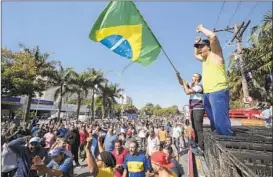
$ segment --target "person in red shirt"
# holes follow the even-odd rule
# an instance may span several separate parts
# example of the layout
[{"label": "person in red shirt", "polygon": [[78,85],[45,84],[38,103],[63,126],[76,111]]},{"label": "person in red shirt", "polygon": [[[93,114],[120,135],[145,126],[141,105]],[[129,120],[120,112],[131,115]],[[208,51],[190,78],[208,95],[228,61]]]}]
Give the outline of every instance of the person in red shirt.
[{"label": "person in red shirt", "polygon": [[86,157],[85,154],[84,148],[86,143],[86,140],[89,135],[85,127],[86,126],[82,126],[80,132],[79,130],[80,142],[80,156],[83,160],[81,161],[84,161]]},{"label": "person in red shirt", "polygon": [[128,151],[124,148],[122,146],[122,142],[121,140],[117,140],[115,143],[114,148],[115,148],[112,153],[116,160],[116,165],[115,169],[114,174],[115,177],[122,177],[123,171],[123,165],[126,155],[127,157]]}]

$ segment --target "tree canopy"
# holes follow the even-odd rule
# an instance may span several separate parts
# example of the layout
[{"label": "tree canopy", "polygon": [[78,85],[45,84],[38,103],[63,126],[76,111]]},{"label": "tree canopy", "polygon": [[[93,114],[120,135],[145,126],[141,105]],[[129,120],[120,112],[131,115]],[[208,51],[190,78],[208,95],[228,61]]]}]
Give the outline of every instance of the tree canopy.
[{"label": "tree canopy", "polygon": [[261,24],[254,26],[251,30],[251,36],[249,37],[249,41],[252,46],[243,48],[243,60],[241,64],[236,60],[234,55],[231,55],[230,59],[229,70],[229,77],[230,97],[231,101],[230,102],[231,108],[243,107],[242,101],[243,97],[242,91],[241,76],[239,69],[242,66],[244,73],[247,78],[250,96],[257,101],[267,101],[273,103],[273,97],[272,93],[273,85],[272,86],[273,81],[272,66],[273,68],[272,47],[272,40],[273,42],[272,33],[272,11],[265,14]]},{"label": "tree canopy", "polygon": [[143,114],[151,116],[153,115],[158,116],[170,116],[179,115],[180,113],[178,107],[179,106],[174,105],[169,107],[163,108],[159,105],[153,105],[152,103],[148,103],[142,108],[141,108],[140,112]]}]

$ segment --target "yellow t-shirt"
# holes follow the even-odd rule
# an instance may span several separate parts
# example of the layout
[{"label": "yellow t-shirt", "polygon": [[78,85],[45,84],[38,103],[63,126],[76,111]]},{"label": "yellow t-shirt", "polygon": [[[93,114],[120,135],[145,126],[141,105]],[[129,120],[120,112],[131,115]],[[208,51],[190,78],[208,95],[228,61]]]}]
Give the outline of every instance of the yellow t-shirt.
[{"label": "yellow t-shirt", "polygon": [[174,171],[170,170],[171,172],[170,176],[168,177],[178,177],[176,173]]},{"label": "yellow t-shirt", "polygon": [[108,167],[101,167],[103,168],[99,168],[99,171],[96,177],[114,177],[114,170],[112,168]]},{"label": "yellow t-shirt", "polygon": [[158,134],[160,142],[164,142],[166,139],[168,135],[167,131],[165,131],[159,130]]},{"label": "yellow t-shirt", "polygon": [[222,90],[228,88],[227,80],[226,69],[225,64],[216,64],[216,62],[212,59],[213,55],[209,55],[207,59],[202,62],[202,80],[204,93],[210,93]]}]

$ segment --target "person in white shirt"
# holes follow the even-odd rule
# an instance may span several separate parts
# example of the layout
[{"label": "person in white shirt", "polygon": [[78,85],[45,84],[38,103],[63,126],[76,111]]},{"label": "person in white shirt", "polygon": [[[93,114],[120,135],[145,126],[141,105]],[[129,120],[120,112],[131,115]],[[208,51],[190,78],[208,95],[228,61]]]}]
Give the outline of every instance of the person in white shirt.
[{"label": "person in white shirt", "polygon": [[149,135],[147,143],[146,156],[148,156],[150,158],[152,154],[153,153],[159,150],[160,142],[157,136],[156,136],[153,128],[150,128],[149,131]]},{"label": "person in white shirt", "polygon": [[145,149],[146,139],[146,135],[148,130],[147,129],[144,122],[143,122],[141,126],[139,127],[139,131],[138,136],[140,139],[140,149],[143,150]]},{"label": "person in white shirt", "polygon": [[158,124],[156,124],[154,131],[155,135],[158,136],[158,133],[160,129]]},{"label": "person in white shirt", "polygon": [[177,147],[179,147],[179,140],[178,140],[180,135],[182,131],[180,127],[177,126],[177,123],[174,123],[174,127],[172,129],[172,140],[173,144]]}]

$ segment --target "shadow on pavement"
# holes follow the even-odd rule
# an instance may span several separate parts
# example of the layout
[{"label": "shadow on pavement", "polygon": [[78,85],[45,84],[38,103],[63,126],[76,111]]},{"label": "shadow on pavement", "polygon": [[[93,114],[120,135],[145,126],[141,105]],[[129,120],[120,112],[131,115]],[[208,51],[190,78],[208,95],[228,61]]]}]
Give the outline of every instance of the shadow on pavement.
[{"label": "shadow on pavement", "polygon": [[188,149],[183,149],[183,150],[179,152],[180,156],[184,155],[188,153]]}]

